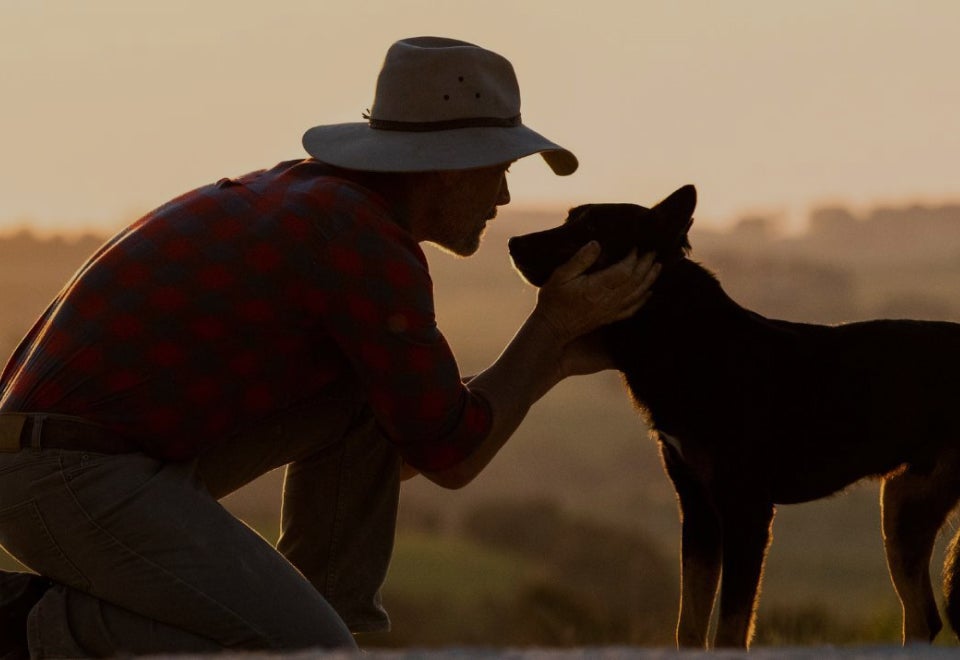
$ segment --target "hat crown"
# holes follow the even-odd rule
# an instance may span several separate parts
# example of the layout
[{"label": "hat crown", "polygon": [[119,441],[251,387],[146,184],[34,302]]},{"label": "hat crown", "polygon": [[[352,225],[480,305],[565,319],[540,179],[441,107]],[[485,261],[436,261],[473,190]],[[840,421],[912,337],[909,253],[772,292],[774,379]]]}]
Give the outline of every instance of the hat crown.
[{"label": "hat crown", "polygon": [[388,50],[378,80],[370,116],[372,120],[395,122],[441,122],[483,118],[510,119],[520,115],[520,98],[519,87],[513,67],[506,58],[468,42],[438,37],[416,37],[395,42]]},{"label": "hat crown", "polygon": [[555,174],[566,175],[576,171],[578,164],[574,154],[529,128],[521,122],[519,86],[513,67],[506,58],[468,42],[440,37],[413,37],[396,42],[388,50],[378,79],[373,105],[363,117],[369,121],[313,126],[303,136],[304,149],[316,160],[352,170],[386,172],[415,172],[459,170],[502,165],[539,152]]}]

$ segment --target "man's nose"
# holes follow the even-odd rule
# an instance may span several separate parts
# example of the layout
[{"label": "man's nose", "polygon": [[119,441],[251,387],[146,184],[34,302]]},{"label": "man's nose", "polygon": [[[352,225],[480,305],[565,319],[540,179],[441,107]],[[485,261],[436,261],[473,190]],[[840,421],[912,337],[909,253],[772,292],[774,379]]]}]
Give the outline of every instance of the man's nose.
[{"label": "man's nose", "polygon": [[509,189],[507,181],[506,175],[504,175],[501,182],[499,194],[497,201],[497,206],[505,205],[509,204],[511,200]]}]

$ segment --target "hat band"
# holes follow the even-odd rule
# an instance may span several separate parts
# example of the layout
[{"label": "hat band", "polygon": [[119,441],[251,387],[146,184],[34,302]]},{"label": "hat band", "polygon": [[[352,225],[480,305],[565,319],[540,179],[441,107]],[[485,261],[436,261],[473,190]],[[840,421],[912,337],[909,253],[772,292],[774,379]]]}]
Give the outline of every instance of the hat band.
[{"label": "hat band", "polygon": [[374,129],[399,131],[418,132],[440,131],[464,128],[481,127],[502,127],[507,128],[521,125],[521,114],[509,118],[487,117],[476,117],[424,122],[412,122],[376,119],[368,116],[364,117],[369,120],[369,126]]}]

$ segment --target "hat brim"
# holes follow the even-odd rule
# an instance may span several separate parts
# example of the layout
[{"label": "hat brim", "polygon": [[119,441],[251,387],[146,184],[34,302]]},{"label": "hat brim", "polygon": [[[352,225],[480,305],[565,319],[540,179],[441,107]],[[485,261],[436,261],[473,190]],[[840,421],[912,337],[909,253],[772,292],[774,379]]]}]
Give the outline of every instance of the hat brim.
[{"label": "hat brim", "polygon": [[375,129],[362,122],[315,126],[303,135],[302,144],[306,151],[317,160],[348,169],[381,172],[408,172],[471,169],[511,162],[539,152],[555,174],[563,176],[571,174],[578,168],[578,162],[573,153],[563,148],[522,124],[514,127],[473,127],[431,131],[404,131]]}]

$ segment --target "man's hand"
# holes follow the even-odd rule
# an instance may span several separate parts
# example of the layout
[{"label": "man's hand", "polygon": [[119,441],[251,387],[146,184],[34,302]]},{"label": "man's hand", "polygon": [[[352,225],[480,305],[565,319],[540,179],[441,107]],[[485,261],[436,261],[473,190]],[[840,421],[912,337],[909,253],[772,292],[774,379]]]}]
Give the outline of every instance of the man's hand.
[{"label": "man's hand", "polygon": [[655,254],[649,253],[640,259],[635,250],[618,263],[596,273],[584,274],[601,254],[600,246],[594,241],[584,246],[565,264],[557,268],[539,292],[537,304],[533,314],[551,330],[562,346],[602,326],[631,316],[648,300],[651,288],[660,271],[660,264],[654,262]]}]

